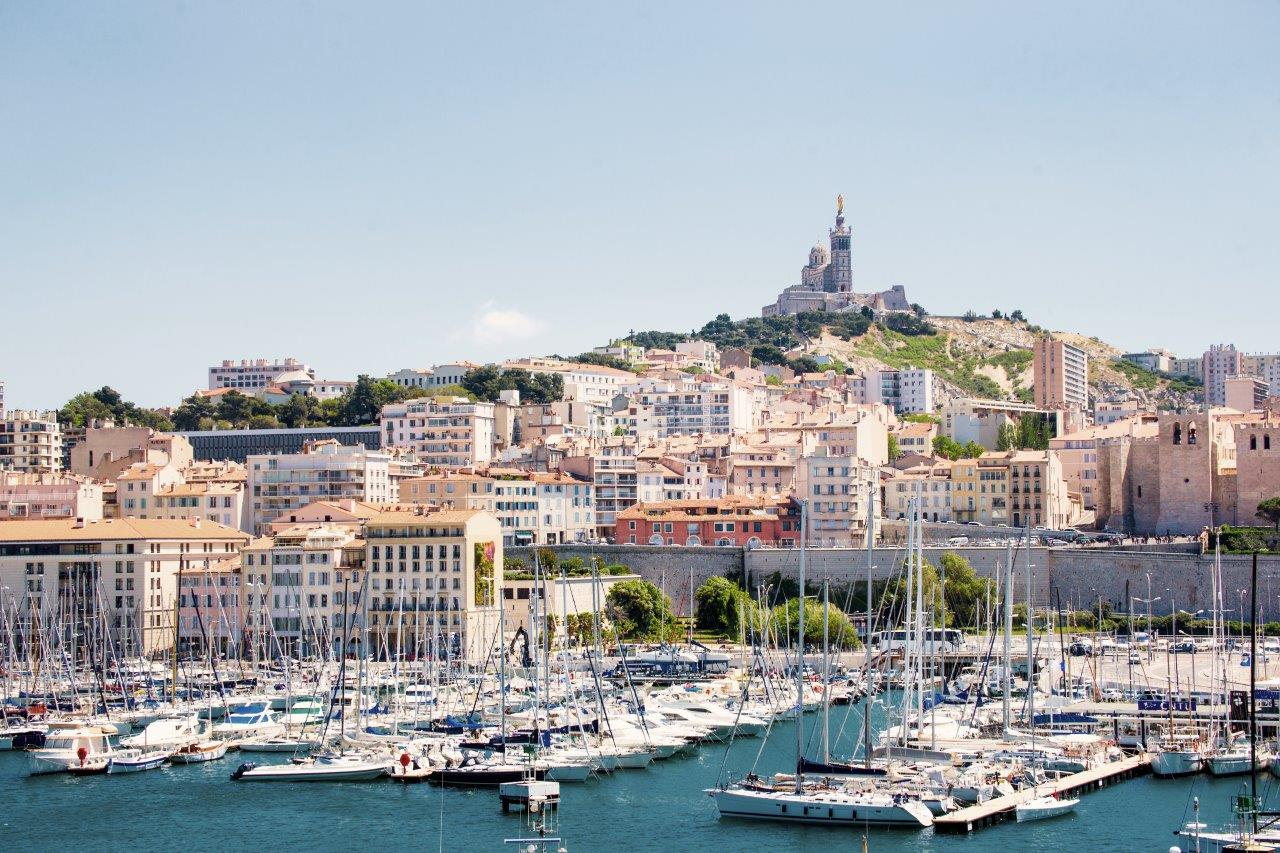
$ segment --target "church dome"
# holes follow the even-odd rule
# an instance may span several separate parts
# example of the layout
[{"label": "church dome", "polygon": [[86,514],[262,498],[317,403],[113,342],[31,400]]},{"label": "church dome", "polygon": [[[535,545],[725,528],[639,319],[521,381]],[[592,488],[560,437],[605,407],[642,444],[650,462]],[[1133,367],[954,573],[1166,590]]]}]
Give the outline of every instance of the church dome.
[{"label": "church dome", "polygon": [[809,258],[809,262],[810,266],[819,266],[829,263],[829,255],[827,249],[820,244],[815,244],[810,253]]},{"label": "church dome", "polygon": [[312,386],[316,383],[305,371],[297,370],[283,373],[276,377],[273,384],[287,388],[290,386]]}]

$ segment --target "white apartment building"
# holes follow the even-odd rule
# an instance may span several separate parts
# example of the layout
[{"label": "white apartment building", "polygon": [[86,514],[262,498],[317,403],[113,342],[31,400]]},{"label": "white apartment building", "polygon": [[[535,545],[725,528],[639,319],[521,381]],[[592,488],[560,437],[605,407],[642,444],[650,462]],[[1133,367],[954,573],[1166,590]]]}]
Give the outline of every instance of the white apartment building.
[{"label": "white apartment building", "polygon": [[1100,426],[1109,424],[1135,416],[1141,411],[1140,401],[1136,398],[1127,398],[1122,400],[1099,401],[1095,403],[1093,415],[1094,424]]},{"label": "white apartment building", "polygon": [[636,375],[630,371],[586,363],[568,362],[551,358],[525,358],[502,363],[502,370],[521,369],[533,374],[560,374],[563,379],[565,400],[611,404],[614,398],[636,379]]},{"label": "white apartment building", "polygon": [[41,412],[16,410],[6,414],[0,421],[0,470],[9,470],[33,473],[53,473],[62,470],[63,443],[61,429],[55,411]]},{"label": "white apartment building", "polygon": [[345,499],[375,503],[389,503],[398,499],[397,486],[390,473],[391,456],[384,452],[367,450],[362,447],[341,445],[331,439],[311,444],[300,454],[276,455],[250,455],[246,461],[250,527],[256,535],[267,530],[267,524],[282,513],[299,509],[316,501],[339,501]]},{"label": "white apartment building", "polygon": [[155,653],[173,647],[175,606],[179,571],[193,570],[236,554],[250,537],[238,530],[199,520],[183,521],[127,519],[84,521],[73,519],[13,520],[0,523],[0,602],[7,612],[37,613],[50,625],[60,604],[74,600],[86,623],[92,625],[100,614],[124,640],[119,652],[126,656]]},{"label": "white apartment building", "polygon": [[246,393],[251,393],[273,385],[280,376],[287,373],[302,372],[314,380],[315,376],[314,369],[294,358],[286,358],[282,360],[270,360],[261,359],[223,360],[220,365],[211,366],[208,370],[208,390],[215,390],[223,388],[233,388]]},{"label": "white apartment building", "polygon": [[879,489],[878,467],[855,456],[828,455],[825,448],[819,448],[814,454],[803,457],[797,461],[797,498],[806,501],[806,524],[809,543],[817,547],[854,547],[865,540],[867,527],[870,489]]},{"label": "white apartment building", "polygon": [[87,478],[63,474],[37,474],[22,472],[0,471],[0,520],[28,518],[33,519],[68,518],[94,522],[103,518],[103,489],[101,484]]},{"label": "white apartment building", "polygon": [[675,346],[675,351],[688,357],[690,365],[699,367],[713,374],[719,370],[720,360],[720,354],[717,347],[709,341],[695,340],[678,342]]},{"label": "white apartment building", "polygon": [[413,451],[419,461],[426,467],[458,469],[486,465],[492,460],[495,431],[495,406],[491,403],[470,401],[460,397],[425,397],[383,406],[381,417],[384,446],[406,448]]},{"label": "white apartment building", "polygon": [[631,402],[627,412],[629,436],[667,438],[677,435],[716,434],[728,435],[749,430],[753,425],[753,396],[748,388],[735,382],[701,381],[691,376],[684,379],[674,380],[647,378],[633,384],[630,390]]},{"label": "white apartment building", "polygon": [[865,380],[865,397],[867,403],[882,403],[891,407],[897,414],[933,413],[936,397],[936,380],[932,370],[908,367],[903,369],[875,369],[868,371]]}]

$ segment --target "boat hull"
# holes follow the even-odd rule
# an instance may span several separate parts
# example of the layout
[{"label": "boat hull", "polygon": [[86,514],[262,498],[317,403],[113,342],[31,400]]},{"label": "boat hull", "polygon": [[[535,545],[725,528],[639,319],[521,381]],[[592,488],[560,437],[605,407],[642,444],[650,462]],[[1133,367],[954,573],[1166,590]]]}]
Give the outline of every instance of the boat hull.
[{"label": "boat hull", "polygon": [[721,817],[825,825],[876,825],[890,827],[924,828],[933,825],[933,815],[922,803],[912,801],[857,802],[844,798],[834,798],[829,801],[817,800],[802,796],[763,792],[723,789],[712,792]]},{"label": "boat hull", "polygon": [[1198,774],[1203,768],[1204,761],[1199,751],[1162,751],[1154,754],[1151,761],[1151,768],[1153,775],[1162,778],[1175,778]]}]

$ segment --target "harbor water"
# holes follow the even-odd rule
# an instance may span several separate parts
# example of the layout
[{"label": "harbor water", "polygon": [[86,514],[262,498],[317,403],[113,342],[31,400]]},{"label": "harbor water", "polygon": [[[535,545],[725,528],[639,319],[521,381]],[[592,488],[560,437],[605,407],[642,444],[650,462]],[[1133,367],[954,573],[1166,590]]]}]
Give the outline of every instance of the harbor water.
[{"label": "harbor water", "polygon": [[[125,775],[76,778],[66,775],[27,777],[27,759],[22,753],[0,753],[0,851],[119,850],[142,851],[203,850],[311,850],[516,851],[502,839],[528,833],[521,815],[501,813],[496,790],[468,791],[384,782],[289,784],[231,782],[228,776],[246,757],[233,752],[220,761]],[[719,819],[713,801],[704,793],[725,766],[739,775],[750,770],[759,752],[759,772],[785,771],[794,759],[795,736],[791,721],[778,721],[769,740],[743,739],[726,751],[724,745],[704,744],[695,757],[671,759],[582,783],[562,785],[559,832],[569,853],[618,853],[622,851],[860,851],[862,831]],[[1190,797],[1199,795],[1203,821],[1213,826],[1230,821],[1230,800],[1249,780],[1162,780],[1143,777],[1085,795],[1072,816],[1030,824],[1004,823],[966,836],[879,829],[868,832],[868,849],[877,853],[904,851],[1054,850],[1125,853],[1166,851],[1177,842],[1172,830],[1192,819]],[[832,715],[832,729],[856,729],[857,722]],[[1270,793],[1271,776],[1260,776],[1260,793]],[[254,755],[253,761],[281,761],[288,757]],[[837,745],[847,748],[848,734]]]}]

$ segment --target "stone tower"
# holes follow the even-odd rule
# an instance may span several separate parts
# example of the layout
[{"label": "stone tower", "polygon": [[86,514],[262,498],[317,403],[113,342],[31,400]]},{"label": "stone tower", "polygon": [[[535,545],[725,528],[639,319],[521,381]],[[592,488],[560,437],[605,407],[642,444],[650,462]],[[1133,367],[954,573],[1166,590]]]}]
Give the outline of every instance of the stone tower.
[{"label": "stone tower", "polygon": [[824,290],[828,292],[847,293],[851,292],[851,231],[845,224],[843,212],[843,196],[838,198],[838,206],[835,227],[829,230],[830,246],[830,261],[826,271]]}]

